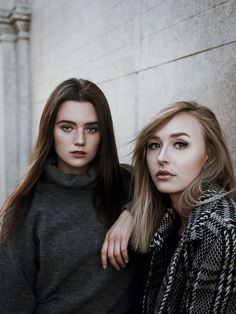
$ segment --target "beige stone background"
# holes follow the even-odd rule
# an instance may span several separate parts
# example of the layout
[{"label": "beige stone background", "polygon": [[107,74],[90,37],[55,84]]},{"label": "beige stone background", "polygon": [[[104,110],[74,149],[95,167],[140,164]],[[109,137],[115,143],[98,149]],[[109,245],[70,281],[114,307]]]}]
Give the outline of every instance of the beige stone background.
[{"label": "beige stone background", "polygon": [[119,153],[121,162],[130,162],[130,153],[134,144],[130,142],[141,127],[163,107],[174,101],[181,100],[195,100],[213,109],[223,127],[236,170],[236,125],[235,121],[236,107],[236,0],[67,0],[0,0],[0,187],[0,202],[2,202],[18,181],[26,166],[36,135],[40,114],[48,96],[58,83],[70,77],[79,77],[89,79],[98,84],[108,98],[112,111]]}]

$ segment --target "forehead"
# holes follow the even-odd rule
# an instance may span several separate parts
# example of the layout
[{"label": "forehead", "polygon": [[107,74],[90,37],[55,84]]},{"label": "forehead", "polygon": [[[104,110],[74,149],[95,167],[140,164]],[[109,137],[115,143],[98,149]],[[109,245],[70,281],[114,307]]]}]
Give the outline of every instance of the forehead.
[{"label": "forehead", "polygon": [[189,113],[183,112],[177,114],[168,121],[165,125],[155,132],[156,137],[157,136],[166,136],[177,133],[185,133],[194,138],[196,137],[200,138],[199,137],[203,138],[203,129],[201,124],[197,118]]},{"label": "forehead", "polygon": [[65,120],[69,120],[74,121],[78,120],[95,121],[97,120],[97,116],[96,111],[94,106],[91,102],[87,101],[81,101],[83,102],[69,100],[62,103],[58,111],[56,119],[57,121],[62,119]]}]

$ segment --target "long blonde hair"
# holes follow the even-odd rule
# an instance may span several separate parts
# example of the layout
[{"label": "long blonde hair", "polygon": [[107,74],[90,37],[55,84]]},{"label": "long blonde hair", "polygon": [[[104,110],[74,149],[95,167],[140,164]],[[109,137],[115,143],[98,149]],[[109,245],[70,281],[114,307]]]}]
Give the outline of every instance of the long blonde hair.
[{"label": "long blonde hair", "polygon": [[165,109],[148,125],[141,131],[137,138],[133,154],[134,180],[134,204],[131,212],[134,218],[134,230],[132,238],[132,244],[135,249],[141,252],[146,252],[150,241],[169,202],[169,197],[165,194],[159,193],[152,181],[148,168],[146,160],[146,152],[148,140],[177,114],[181,112],[187,112],[196,118],[200,123],[202,127],[208,160],[201,172],[193,181],[183,193],[180,200],[182,207],[190,209],[197,205],[196,197],[201,191],[203,185],[213,182],[217,183],[225,191],[231,193],[231,197],[235,197],[235,180],[233,168],[229,152],[226,145],[219,123],[214,113],[209,109],[194,102],[177,102],[169,106]]}]

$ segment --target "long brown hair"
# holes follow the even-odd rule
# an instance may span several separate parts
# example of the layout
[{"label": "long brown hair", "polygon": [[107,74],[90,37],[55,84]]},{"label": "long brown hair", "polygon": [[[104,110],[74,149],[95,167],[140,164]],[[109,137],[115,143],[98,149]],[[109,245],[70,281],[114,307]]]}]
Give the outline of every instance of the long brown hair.
[{"label": "long brown hair", "polygon": [[109,105],[105,96],[99,87],[90,81],[81,79],[72,78],[63,82],[52,92],[47,101],[41,116],[38,135],[29,166],[27,171],[23,179],[6,201],[1,209],[2,223],[1,238],[7,240],[11,238],[22,225],[26,216],[31,201],[35,186],[44,170],[45,164],[51,154],[55,154],[53,139],[53,133],[56,117],[61,104],[68,100],[79,101],[89,101],[94,105],[98,119],[99,129],[101,137],[101,141],[97,155],[95,158],[99,168],[99,178],[98,187],[95,196],[95,200],[96,206],[107,224],[111,224],[117,216],[121,206],[122,185],[121,178],[121,170],[119,163],[113,128],[113,124]]},{"label": "long brown hair", "polygon": [[[203,186],[212,182],[216,183],[225,191],[235,198],[235,180],[233,168],[229,152],[226,145],[220,126],[215,115],[209,108],[200,105],[194,102],[176,102],[166,108],[149,124],[142,130],[137,138],[136,144],[133,155],[134,177],[134,204],[133,208],[134,224],[135,227],[133,232],[132,241],[134,248],[142,252],[145,252],[164,212],[169,204],[169,197],[165,194],[159,192],[152,181],[148,168],[146,158],[147,144],[149,139],[178,113],[185,112],[189,113],[197,119],[202,127],[205,144],[206,152],[208,156],[208,160],[201,172],[181,195],[180,203],[183,208],[190,210],[197,205],[196,198],[202,190]],[[184,211],[183,215],[187,214]]]}]

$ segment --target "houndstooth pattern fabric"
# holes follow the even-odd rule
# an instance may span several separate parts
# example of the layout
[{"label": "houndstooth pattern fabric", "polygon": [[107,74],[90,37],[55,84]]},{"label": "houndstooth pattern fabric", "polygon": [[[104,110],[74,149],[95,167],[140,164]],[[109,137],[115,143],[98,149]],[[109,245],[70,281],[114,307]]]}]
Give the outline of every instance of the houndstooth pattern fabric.
[{"label": "houndstooth pattern fabric", "polygon": [[[205,188],[200,200],[205,201],[210,200],[210,202],[201,206],[194,208],[189,218],[187,228],[180,239],[174,252],[169,260],[167,258],[168,254],[168,241],[170,235],[175,236],[179,218],[172,208],[168,209],[162,219],[159,227],[150,244],[152,252],[151,264],[143,300],[143,313],[148,314],[154,313],[157,314],[175,314],[179,313],[204,314],[236,313],[236,214],[235,203],[215,185],[210,185]],[[216,195],[217,199],[211,200]]]}]

